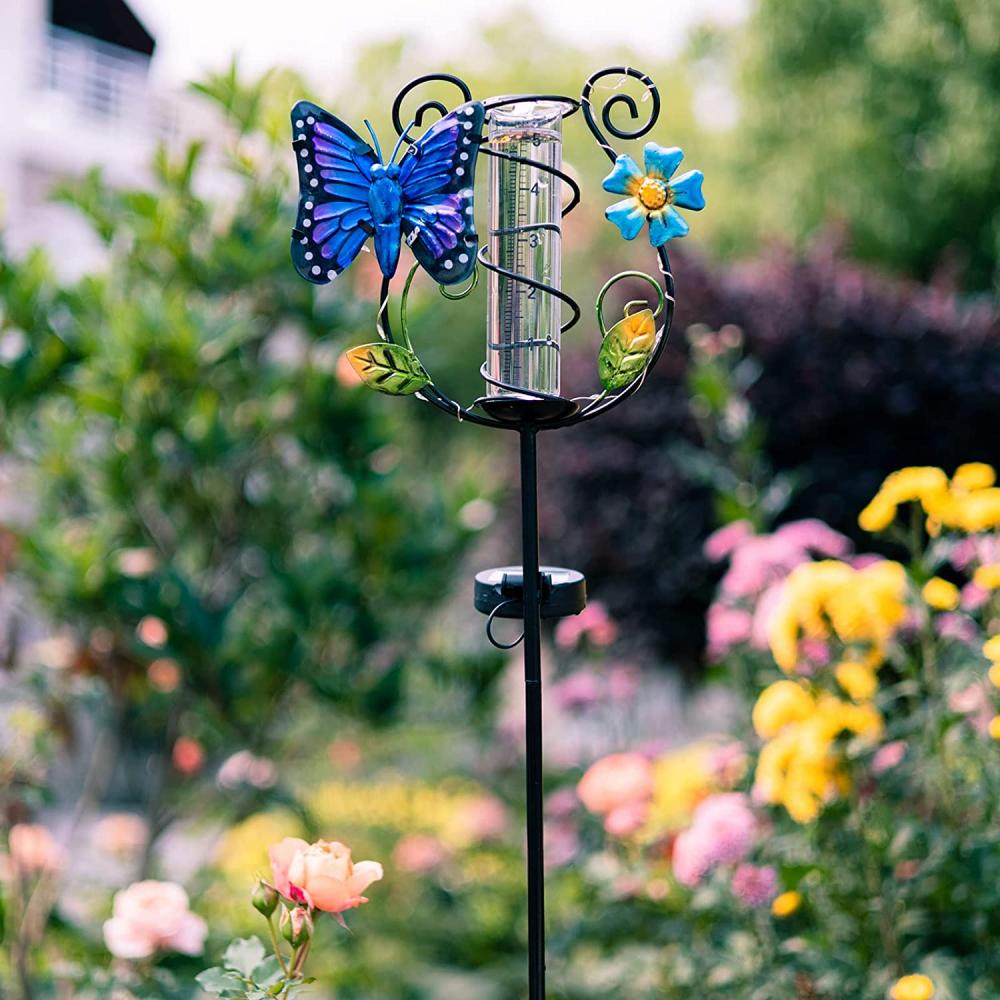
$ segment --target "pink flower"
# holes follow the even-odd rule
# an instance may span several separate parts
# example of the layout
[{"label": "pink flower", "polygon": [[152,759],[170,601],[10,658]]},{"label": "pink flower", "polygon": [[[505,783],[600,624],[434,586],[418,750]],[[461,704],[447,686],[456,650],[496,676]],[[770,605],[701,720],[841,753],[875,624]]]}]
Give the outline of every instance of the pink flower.
[{"label": "pink flower", "polygon": [[696,886],[716,865],[736,863],[743,860],[750,852],[757,825],[746,795],[730,792],[710,796],[697,806],[694,812],[691,826],[679,834],[674,843],[672,862],[675,876],[679,882],[690,887]]},{"label": "pink flower", "polygon": [[241,785],[249,785],[259,789],[266,789],[274,786],[277,780],[277,770],[275,764],[270,759],[256,756],[247,749],[235,753],[226,759],[218,770],[217,779],[220,786],[227,789],[233,789]]},{"label": "pink flower", "polygon": [[572,816],[578,808],[579,800],[573,789],[565,787],[552,793],[545,802],[545,811],[547,816],[555,820],[566,819]]},{"label": "pink flower", "polygon": [[729,555],[736,547],[753,534],[752,526],[748,520],[737,520],[726,525],[709,535],[704,544],[703,548],[704,556],[713,561],[720,561]]},{"label": "pink flower", "polygon": [[546,824],[544,833],[545,845],[545,864],[547,869],[553,869],[563,867],[573,861],[578,855],[580,848],[579,835],[574,825],[564,821],[557,821]]},{"label": "pink flower", "polygon": [[818,555],[833,558],[842,558],[850,552],[851,545],[850,540],[818,519],[804,519],[781,525],[772,536]]},{"label": "pink flower", "polygon": [[591,671],[579,670],[569,675],[552,685],[551,692],[559,706],[566,711],[579,711],[588,708],[602,700],[604,689],[601,679]]},{"label": "pink flower", "polygon": [[897,766],[903,759],[907,751],[907,743],[902,740],[896,740],[884,745],[877,750],[872,759],[872,770],[875,775],[880,775]]},{"label": "pink flower", "polygon": [[730,597],[741,598],[754,596],[781,580],[796,566],[809,560],[813,554],[839,558],[846,556],[851,548],[849,540],[815,518],[786,523],[770,535],[751,535],[748,527],[736,528],[731,525],[711,537],[706,545],[706,554],[719,553],[718,558],[728,554],[730,558],[730,566],[720,584],[722,593]]},{"label": "pink flower", "polygon": [[711,661],[717,661],[723,658],[731,649],[748,641],[751,635],[753,619],[749,611],[716,602],[711,605],[708,612],[706,625],[708,642],[707,655]]},{"label": "pink flower", "polygon": [[984,588],[970,582],[963,587],[960,594],[960,605],[963,610],[972,612],[980,609],[990,600],[990,592]]},{"label": "pink flower", "polygon": [[448,842],[459,848],[501,839],[509,831],[510,819],[507,808],[502,801],[495,796],[487,794],[481,794],[470,798],[459,804],[447,824],[446,835]]},{"label": "pink flower", "polygon": [[15,824],[9,831],[8,844],[11,862],[16,870],[25,875],[29,875],[56,872],[62,867],[65,860],[63,851],[47,828],[39,824]]},{"label": "pink flower", "polygon": [[671,859],[673,873],[678,882],[690,888],[695,887],[712,868],[706,843],[692,827],[680,832],[674,840]]},{"label": "pink flower", "polygon": [[292,899],[288,872],[292,862],[299,853],[308,849],[309,845],[306,841],[300,838],[288,837],[269,848],[268,854],[271,867],[274,886],[282,895]]},{"label": "pink flower", "polygon": [[574,617],[561,619],[555,630],[555,640],[558,646],[565,649],[574,647],[581,639],[586,639],[598,646],[607,646],[614,642],[618,634],[617,626],[601,602],[593,601],[585,607],[583,611]]},{"label": "pink flower", "polygon": [[735,871],[732,880],[732,890],[737,899],[747,907],[755,909],[769,904],[778,894],[778,878],[776,869],[772,866],[756,866],[749,864],[740,864]]},{"label": "pink flower", "polygon": [[1000,535],[993,534],[966,538],[957,542],[952,550],[950,561],[955,568],[964,571],[969,569],[975,564],[988,564],[1000,561]]},{"label": "pink flower", "polygon": [[714,864],[727,864],[742,860],[750,851],[757,822],[743,793],[729,792],[709,796],[696,807],[693,814],[693,825],[709,843]]},{"label": "pink flower", "polygon": [[974,645],[979,639],[979,632],[974,622],[965,615],[954,612],[947,612],[934,617],[934,628],[939,636]]},{"label": "pink flower", "polygon": [[769,647],[769,637],[771,621],[782,600],[783,581],[773,584],[764,590],[757,602],[754,612],[750,641],[753,648],[766,651]]},{"label": "pink flower", "polygon": [[604,822],[605,831],[611,836],[621,839],[626,839],[636,833],[645,823],[649,814],[649,803],[642,801],[635,801],[618,806],[606,815]]},{"label": "pink flower", "polygon": [[641,680],[641,672],[639,668],[631,664],[621,663],[611,667],[608,678],[608,692],[611,699],[619,703],[633,700],[638,692]]},{"label": "pink flower", "polygon": [[175,883],[148,880],[135,883],[115,894],[112,918],[105,922],[103,929],[106,946],[114,956],[125,959],[140,959],[149,957],[159,951],[174,951],[190,955],[198,955],[202,953],[208,930],[205,920],[190,911],[188,896],[184,889]]},{"label": "pink flower", "polygon": [[413,874],[427,874],[438,868],[447,860],[449,853],[444,844],[434,836],[422,834],[411,834],[404,837],[397,843],[393,857],[397,869]]},{"label": "pink flower", "polygon": [[985,735],[989,730],[990,721],[995,714],[992,707],[992,701],[986,685],[980,681],[975,681],[964,688],[951,694],[947,701],[948,707],[954,712],[966,715],[972,728],[981,735]]},{"label": "pink flower", "polygon": [[583,776],[577,786],[577,793],[586,808],[594,814],[605,816],[620,806],[648,800],[653,793],[653,768],[649,761],[639,753],[628,752],[606,756],[594,763]]}]

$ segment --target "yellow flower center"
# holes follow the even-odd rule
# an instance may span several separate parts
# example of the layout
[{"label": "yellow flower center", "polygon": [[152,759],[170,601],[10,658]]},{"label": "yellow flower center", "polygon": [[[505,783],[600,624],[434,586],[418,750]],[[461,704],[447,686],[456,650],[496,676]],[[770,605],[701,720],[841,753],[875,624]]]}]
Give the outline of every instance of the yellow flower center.
[{"label": "yellow flower center", "polygon": [[647,176],[642,181],[637,192],[637,196],[643,207],[649,210],[657,210],[663,207],[669,200],[669,191],[666,183],[659,179]]}]

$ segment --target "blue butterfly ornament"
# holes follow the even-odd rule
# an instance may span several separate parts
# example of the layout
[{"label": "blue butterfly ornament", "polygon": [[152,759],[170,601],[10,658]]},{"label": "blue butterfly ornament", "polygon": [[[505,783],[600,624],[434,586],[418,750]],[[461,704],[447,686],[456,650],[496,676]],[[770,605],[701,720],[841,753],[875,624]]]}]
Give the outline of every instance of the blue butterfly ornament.
[{"label": "blue butterfly ornament", "polygon": [[403,239],[418,261],[437,283],[447,285],[463,282],[472,275],[478,243],[473,212],[474,171],[486,114],[481,102],[468,102],[439,119],[408,147],[397,164],[396,158],[413,123],[403,133],[386,163],[374,131],[366,120],[374,149],[345,123],[311,102],[301,101],[292,109],[293,143],[297,161],[300,193],[296,228],[292,232],[291,255],[298,274],[315,284],[326,284],[348,267],[371,236],[381,271],[389,279],[396,273]]}]

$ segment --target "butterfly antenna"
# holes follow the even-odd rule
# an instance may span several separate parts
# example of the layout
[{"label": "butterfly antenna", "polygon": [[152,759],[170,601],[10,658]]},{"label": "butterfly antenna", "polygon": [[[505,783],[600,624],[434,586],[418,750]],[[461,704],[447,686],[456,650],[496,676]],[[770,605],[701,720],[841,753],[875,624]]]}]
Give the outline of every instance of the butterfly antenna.
[{"label": "butterfly antenna", "polygon": [[380,162],[384,164],[385,163],[378,139],[372,125],[369,120],[365,119],[364,123],[368,130],[372,138],[375,150]]},{"label": "butterfly antenna", "polygon": [[407,137],[409,132],[414,126],[416,122],[414,118],[406,127],[400,135],[396,143],[389,161],[390,164],[395,162],[396,156],[402,144]]}]

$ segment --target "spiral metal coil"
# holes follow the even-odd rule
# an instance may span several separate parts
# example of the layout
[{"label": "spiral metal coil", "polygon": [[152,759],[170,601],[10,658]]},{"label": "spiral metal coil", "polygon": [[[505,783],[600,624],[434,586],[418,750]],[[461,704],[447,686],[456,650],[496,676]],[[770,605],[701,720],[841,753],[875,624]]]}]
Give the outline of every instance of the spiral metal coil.
[{"label": "spiral metal coil", "polygon": [[[614,164],[617,156],[605,133],[626,141],[644,137],[657,123],[661,107],[660,93],[649,76],[633,67],[615,66],[600,70],[588,78],[578,100],[564,95],[536,94],[491,99],[482,103],[486,112],[523,101],[555,101],[568,107],[564,120],[579,110],[601,149]],[[519,395],[570,405],[575,412],[538,423],[541,430],[575,425],[607,412],[638,391],[662,353],[672,322],[674,307],[674,282],[665,246],[657,249],[665,316],[649,359],[641,376],[619,392],[572,399],[501,382],[490,376],[484,363],[480,371],[487,384]],[[582,314],[579,303],[568,293],[524,275],[503,268],[490,261],[488,244],[478,249],[477,261],[483,268],[554,297],[570,308],[570,317],[560,326],[563,333],[577,324]],[[458,89],[464,102],[472,101],[472,92],[465,82],[452,74],[436,73],[416,77],[399,91],[392,106],[392,124],[404,143],[413,144],[402,118],[402,108],[409,94],[427,83],[445,83]],[[517,425],[460,405],[431,382],[415,395],[459,419],[476,424],[514,430]],[[631,128],[617,126],[612,118],[615,109],[625,110],[633,122],[640,121],[640,112],[636,99],[624,91],[613,95],[596,108],[593,96],[601,81],[609,77],[619,78],[613,89],[620,89],[630,78],[638,81],[646,89],[641,100],[651,102],[647,118]],[[580,204],[580,187],[571,176],[542,162],[490,148],[488,138],[482,138],[480,153],[525,164],[559,178],[573,193],[560,215],[564,218]],[[378,319],[379,336],[395,344],[388,311],[390,279],[382,279]],[[416,107],[411,119],[419,128],[431,112],[443,117],[449,111],[446,105],[439,100],[425,100]],[[601,292],[598,309],[609,288],[618,281],[633,278],[637,272],[625,272],[612,278]],[[478,276],[460,293],[445,293],[449,299],[462,298],[474,289]],[[642,276],[658,285],[649,275]]]}]

